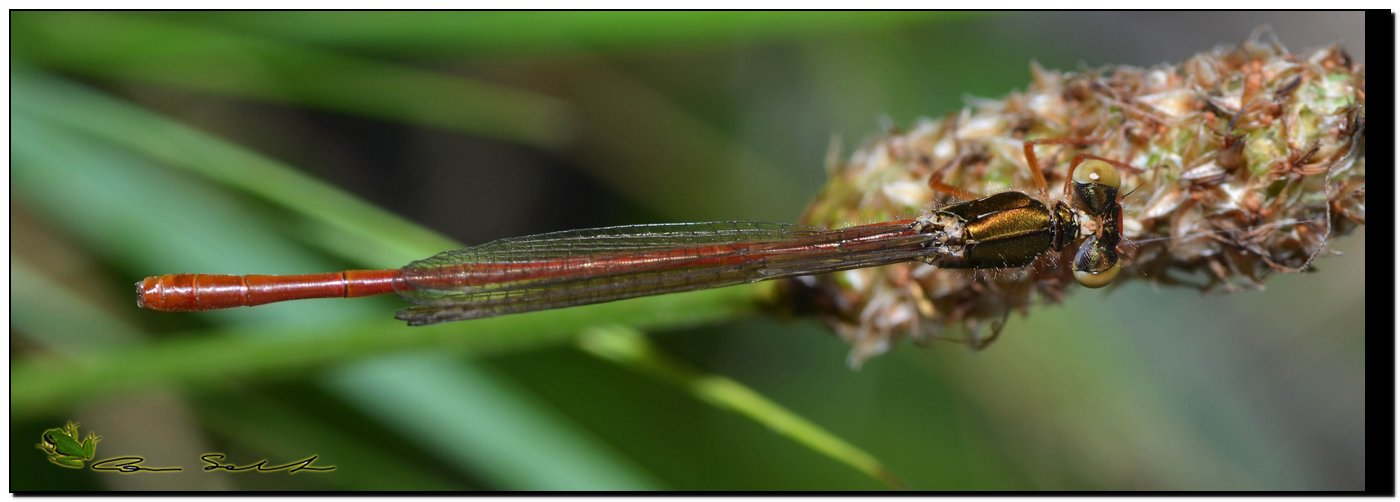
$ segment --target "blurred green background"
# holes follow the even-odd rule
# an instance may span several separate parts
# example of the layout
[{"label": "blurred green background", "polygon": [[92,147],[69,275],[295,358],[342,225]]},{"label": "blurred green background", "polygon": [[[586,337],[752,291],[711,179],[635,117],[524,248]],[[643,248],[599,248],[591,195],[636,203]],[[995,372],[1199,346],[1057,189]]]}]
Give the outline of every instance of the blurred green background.
[{"label": "blurred green background", "polygon": [[[1342,40],[1354,58],[1365,62],[1363,18],[1350,13],[492,13],[274,12],[11,13],[11,490],[178,489],[234,490],[888,489],[890,472],[914,489],[1360,489],[1365,487],[1365,230],[1333,243],[1344,254],[1318,261],[1319,273],[1273,277],[1265,291],[1208,296],[1136,283],[1109,293],[1079,290],[1067,302],[1013,317],[998,343],[981,353],[957,345],[901,346],[854,372],[844,365],[847,347],[815,320],[770,318],[751,309],[746,287],[413,329],[392,320],[397,298],[313,301],[201,314],[161,314],[136,309],[131,285],[143,276],[173,272],[294,273],[395,266],[467,243],[561,229],[636,223],[725,219],[793,221],[823,182],[825,158],[834,135],[844,154],[880,130],[957,110],[966,96],[1000,97],[1027,84],[1031,59],[1049,68],[1176,62],[1217,44],[1237,42],[1265,23],[1294,51]],[[183,465],[182,473],[123,476],[56,468],[33,447],[42,431],[69,419],[103,436],[96,456],[143,455],[147,466]],[[216,450],[241,463],[293,461],[315,453],[334,473],[200,473],[199,454]]]}]

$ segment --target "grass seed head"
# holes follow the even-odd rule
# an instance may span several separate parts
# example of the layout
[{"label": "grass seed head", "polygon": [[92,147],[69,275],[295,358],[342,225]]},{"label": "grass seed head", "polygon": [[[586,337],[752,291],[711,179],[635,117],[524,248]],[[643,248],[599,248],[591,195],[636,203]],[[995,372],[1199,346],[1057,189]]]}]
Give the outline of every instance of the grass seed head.
[{"label": "grass seed head", "polygon": [[[1223,292],[1258,288],[1271,273],[1310,271],[1329,243],[1365,222],[1365,72],[1339,45],[1292,54],[1262,31],[1250,40],[1199,54],[1180,64],[1142,68],[1122,66],[1063,73],[1031,65],[1029,88],[1000,100],[972,99],[964,109],[873,140],[844,160],[831,162],[829,181],[805,213],[804,223],[832,227],[909,217],[955,201],[929,188],[930,178],[977,195],[1016,189],[1037,196],[1022,148],[1026,140],[1046,138],[1095,138],[1089,146],[1042,145],[1036,150],[1053,198],[1059,198],[1071,158],[1082,152],[1128,163],[1140,171],[1122,173],[1123,243],[1119,247],[1125,269],[1116,281],[1145,280],[1164,286]],[[991,335],[1012,311],[1024,311],[1036,298],[1055,303],[1077,288],[1070,264],[1077,246],[1046,254],[1027,268],[1003,270],[943,270],[916,262],[795,279],[788,289],[801,302],[816,309],[853,348],[850,361],[856,366],[909,335],[919,342],[945,337],[977,340]]]}]

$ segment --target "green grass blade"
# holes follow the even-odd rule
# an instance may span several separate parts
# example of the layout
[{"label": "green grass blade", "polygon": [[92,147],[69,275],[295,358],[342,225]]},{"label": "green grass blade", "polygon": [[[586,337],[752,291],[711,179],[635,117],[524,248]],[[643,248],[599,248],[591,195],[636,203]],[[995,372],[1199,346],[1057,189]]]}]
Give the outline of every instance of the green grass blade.
[{"label": "green grass blade", "polygon": [[76,364],[55,365],[50,361],[19,361],[12,370],[11,404],[17,416],[44,413],[82,400],[158,384],[169,384],[195,388],[221,381],[278,377],[306,369],[416,349],[484,356],[572,342],[581,327],[625,320],[643,330],[694,325],[738,318],[755,312],[750,288],[737,287],[608,303],[590,307],[559,310],[410,329],[391,319],[362,320],[351,324],[331,324],[300,328],[273,326],[264,329],[246,328],[224,332],[203,331],[174,336],[172,340],[128,350],[111,350],[85,358]]},{"label": "green grass blade", "polygon": [[[162,166],[184,170],[227,188],[243,191],[290,210],[307,221],[308,242],[353,261],[381,266],[399,265],[458,245],[451,240],[304,174],[287,165],[205,133],[68,82],[21,68],[12,71],[11,81],[15,116],[31,117],[90,136],[82,141],[108,143],[159,162]],[[149,174],[126,176],[109,175],[110,183],[121,183],[128,196],[135,191],[157,187],[140,199],[152,203],[180,195],[157,185]],[[49,149],[38,152],[46,156],[63,154],[64,150]],[[99,165],[121,161],[92,159]],[[155,228],[160,232],[171,233],[171,229]],[[59,186],[54,195],[63,195]],[[217,212],[208,211],[201,218]]]},{"label": "green grass blade", "polygon": [[696,398],[719,408],[731,411],[770,428],[777,433],[836,461],[844,464],[894,489],[905,489],[905,484],[896,477],[873,456],[804,418],[784,408],[744,385],[722,376],[705,373],[664,353],[652,344],[635,328],[611,325],[589,328],[579,340],[580,346],[589,353],[679,386]]},{"label": "green grass blade", "polygon": [[[12,374],[12,405],[18,417],[33,417],[58,411],[61,407],[122,399],[125,392],[157,386],[203,388],[232,381],[250,383],[304,369],[313,360],[297,354],[315,354],[334,362],[345,362],[347,353],[360,358],[413,348],[432,349],[438,357],[413,355],[338,368],[322,379],[353,403],[404,431],[434,430],[434,435],[411,434],[426,449],[438,448],[452,466],[475,475],[484,475],[499,486],[521,489],[655,489],[655,483],[625,460],[540,405],[501,387],[506,384],[486,371],[441,358],[446,346],[467,352],[516,350],[547,341],[507,331],[473,339],[452,328],[411,330],[410,336],[385,336],[404,327],[385,321],[355,328],[329,330],[342,334],[332,341],[317,337],[314,332],[300,333],[241,331],[224,335],[192,334],[182,340],[126,349],[98,346],[85,351],[69,351],[74,355],[61,365],[49,360],[19,362]],[[242,400],[236,410],[217,405],[212,426],[255,448],[317,452],[343,463],[369,465],[374,453],[314,427],[290,441],[274,439],[301,429],[297,417],[269,419],[271,411]],[[74,321],[55,315],[18,319],[20,327],[38,332],[68,329],[84,332],[130,333],[133,329],[78,299],[61,297],[68,309],[91,314]],[[558,320],[544,320],[538,329],[554,328],[558,340],[572,339],[573,331]],[[236,417],[254,408],[262,426],[250,427]],[[429,489],[442,483],[430,477],[398,488]],[[26,274],[21,286],[52,283]],[[412,476],[394,476],[395,484],[414,480]],[[470,451],[447,447],[470,443]],[[391,472],[397,467],[388,465],[379,470]],[[16,306],[27,309],[33,305],[21,302]]]},{"label": "green grass blade", "polygon": [[381,53],[506,55],[570,53],[582,51],[619,51],[713,44],[789,39],[874,30],[886,30],[926,21],[931,17],[954,19],[970,14],[902,12],[649,12],[292,12],[178,13],[171,16],[188,21],[230,26],[278,37]]},{"label": "green grass blade", "polygon": [[[486,369],[462,365],[441,352],[378,359],[359,365],[354,372],[331,372],[331,387],[345,391],[364,411],[399,429],[420,432],[409,437],[424,449],[436,450],[438,457],[464,471],[474,472],[498,485],[528,490],[658,490],[657,483],[562,416],[544,411],[548,407],[531,402],[527,393],[512,389]],[[467,406],[443,396],[470,395],[497,404],[491,407]],[[466,420],[493,423],[492,428],[444,428],[442,424]]]},{"label": "green grass blade", "polygon": [[271,459],[290,461],[317,454],[316,466],[336,466],[337,471],[317,476],[318,480],[339,490],[448,490],[460,488],[459,484],[433,471],[419,468],[363,438],[357,437],[332,424],[328,427],[326,417],[311,416],[291,406],[246,392],[214,394],[195,399],[195,406],[201,422],[215,432],[234,439],[239,446],[266,454]]},{"label": "green grass blade", "polygon": [[[140,344],[145,338],[138,330],[97,307],[57,281],[45,276],[26,260],[12,257],[10,267],[12,291],[20,291],[24,294],[11,294],[11,336],[20,336],[63,354],[75,355],[95,349],[106,350]],[[51,315],[61,310],[65,315]],[[100,330],[93,328],[103,326]]]},{"label": "green grass blade", "polygon": [[146,14],[83,12],[21,12],[12,14],[11,48],[17,61],[92,76],[162,84],[427,125],[549,148],[567,142],[569,113],[562,101],[533,93],[404,66],[361,59],[301,45],[203,27],[197,24],[164,22]]}]

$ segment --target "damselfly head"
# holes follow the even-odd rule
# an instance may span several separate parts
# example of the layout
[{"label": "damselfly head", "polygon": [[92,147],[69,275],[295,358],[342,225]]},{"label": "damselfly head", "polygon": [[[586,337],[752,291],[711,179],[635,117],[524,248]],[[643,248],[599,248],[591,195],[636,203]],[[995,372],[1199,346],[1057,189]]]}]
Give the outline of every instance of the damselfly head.
[{"label": "damselfly head", "polygon": [[1101,159],[1088,159],[1071,167],[1066,182],[1067,190],[1072,193],[1071,201],[1096,221],[1095,231],[1084,240],[1075,256],[1073,263],[1073,276],[1078,283],[1089,288],[1101,288],[1113,282],[1122,268],[1116,248],[1121,239],[1122,210],[1118,196],[1121,180],[1118,168]]}]

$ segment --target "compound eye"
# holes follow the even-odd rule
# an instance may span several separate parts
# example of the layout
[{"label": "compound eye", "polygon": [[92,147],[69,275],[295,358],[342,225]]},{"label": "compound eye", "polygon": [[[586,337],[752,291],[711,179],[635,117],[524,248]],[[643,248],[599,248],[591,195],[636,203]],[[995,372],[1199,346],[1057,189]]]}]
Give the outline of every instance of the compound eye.
[{"label": "compound eye", "polygon": [[1072,178],[1074,182],[1081,184],[1095,184],[1104,185],[1115,190],[1120,189],[1120,177],[1117,169],[1108,163],[1097,159],[1088,159],[1077,166]]},{"label": "compound eye", "polygon": [[1092,215],[1102,217],[1109,211],[1116,202],[1118,188],[1120,181],[1119,175],[1116,169],[1108,163],[1097,159],[1090,159],[1077,165],[1071,177],[1075,205]]},{"label": "compound eye", "polygon": [[1076,254],[1073,265],[1073,274],[1075,278],[1082,286],[1090,288],[1101,288],[1111,283],[1121,270],[1121,265],[1116,250],[1111,247],[1100,244],[1095,236],[1089,236]]},{"label": "compound eye", "polygon": [[1096,289],[1101,288],[1111,283],[1121,270],[1121,263],[1115,263],[1104,271],[1096,273],[1088,271],[1075,270],[1073,274],[1075,278],[1083,287]]}]

